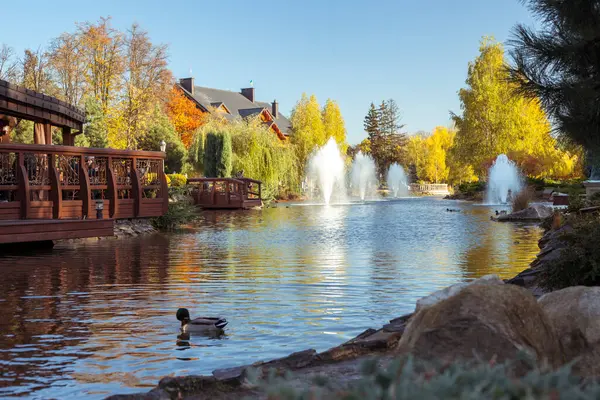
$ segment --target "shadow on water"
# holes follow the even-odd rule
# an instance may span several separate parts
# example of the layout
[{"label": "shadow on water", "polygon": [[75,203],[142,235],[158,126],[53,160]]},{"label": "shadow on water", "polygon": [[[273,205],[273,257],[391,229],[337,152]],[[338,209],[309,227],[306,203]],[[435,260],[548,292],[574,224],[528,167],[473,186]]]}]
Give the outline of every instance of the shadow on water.
[{"label": "shadow on water", "polygon": [[[213,370],[278,357],[307,348],[323,350],[343,342],[367,328],[380,326],[391,318],[411,311],[417,298],[455,282],[495,273],[505,278],[522,271],[535,256],[540,230],[535,227],[490,222],[491,208],[434,199],[401,199],[331,207],[315,206],[294,206],[244,212],[204,212],[196,228],[185,233],[126,239],[57,244],[52,251],[0,253],[0,265],[5,279],[0,280],[0,396],[32,396],[40,398],[101,398],[114,393],[135,392],[154,385],[164,375],[209,373]],[[174,311],[185,306],[193,315],[219,315],[229,320],[225,336],[182,336]],[[460,208],[461,212],[447,213],[445,208]]]}]

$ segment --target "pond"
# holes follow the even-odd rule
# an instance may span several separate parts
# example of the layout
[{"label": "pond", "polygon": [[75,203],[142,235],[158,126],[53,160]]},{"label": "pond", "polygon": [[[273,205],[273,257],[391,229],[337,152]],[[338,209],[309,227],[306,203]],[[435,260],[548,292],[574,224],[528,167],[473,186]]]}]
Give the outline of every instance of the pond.
[{"label": "pond", "polygon": [[[533,225],[503,224],[489,221],[494,208],[466,203],[426,198],[334,206],[280,205],[276,208],[241,212],[204,212],[195,228],[183,233],[80,243],[59,243],[52,251],[0,256],[0,267],[4,276],[0,283],[0,397],[25,396],[36,398],[103,397],[111,394],[147,391],[164,375],[209,374],[212,370],[275,358],[309,348],[325,350],[348,340],[369,327],[378,328],[392,318],[411,312],[417,299],[450,284],[493,273],[505,278],[518,274],[534,259],[541,230]],[[192,336],[189,342],[178,341],[179,323],[174,317],[177,307],[187,307],[193,315],[220,315],[229,320],[225,335],[218,338]],[[461,212],[447,212],[446,208],[459,208]]]}]

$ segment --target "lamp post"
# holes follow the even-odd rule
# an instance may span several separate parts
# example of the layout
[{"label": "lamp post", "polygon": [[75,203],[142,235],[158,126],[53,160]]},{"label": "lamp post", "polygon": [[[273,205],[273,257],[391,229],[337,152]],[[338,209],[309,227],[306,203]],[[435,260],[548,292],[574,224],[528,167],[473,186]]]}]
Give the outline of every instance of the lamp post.
[{"label": "lamp post", "polygon": [[103,200],[97,200],[96,203],[96,215],[97,219],[103,219],[103,210],[104,204]]},{"label": "lamp post", "polygon": [[160,143],[160,148],[161,152],[166,152],[166,147],[167,145],[165,141],[163,139]]}]

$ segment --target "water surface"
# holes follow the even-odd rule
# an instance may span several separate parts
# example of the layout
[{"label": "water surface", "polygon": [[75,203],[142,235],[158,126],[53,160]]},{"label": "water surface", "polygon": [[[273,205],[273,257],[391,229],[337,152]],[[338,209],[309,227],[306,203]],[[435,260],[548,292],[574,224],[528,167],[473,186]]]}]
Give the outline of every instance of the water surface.
[{"label": "water surface", "polygon": [[[1,254],[0,307],[0,397],[25,396],[36,398],[103,397],[111,394],[146,391],[165,375],[207,374],[216,369],[283,356],[309,347],[321,351],[346,341],[369,327],[378,328],[392,318],[411,312],[417,299],[447,285],[493,273],[506,279],[525,269],[536,253],[540,230],[534,226],[494,223],[489,218],[493,209],[466,203],[422,198],[339,206],[294,206],[242,212],[205,212],[196,228],[185,233],[118,240],[103,240],[76,244],[62,242],[51,251],[14,255]],[[224,337],[216,338],[193,336],[189,342],[178,341],[179,327],[174,315],[177,307],[187,307],[193,315],[223,315],[230,321]],[[447,207],[462,209],[455,213],[446,212]]]}]

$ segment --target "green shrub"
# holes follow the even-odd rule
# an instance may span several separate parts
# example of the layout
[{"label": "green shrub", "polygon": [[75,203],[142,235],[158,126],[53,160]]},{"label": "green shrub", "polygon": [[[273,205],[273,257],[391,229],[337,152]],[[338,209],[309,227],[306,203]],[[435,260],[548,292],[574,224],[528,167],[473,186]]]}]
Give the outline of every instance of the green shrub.
[{"label": "green shrub", "polygon": [[486,182],[480,181],[476,182],[473,182],[463,183],[458,186],[458,191],[467,195],[475,195],[475,193],[479,192],[483,192],[485,191],[487,186]]},{"label": "green shrub", "polygon": [[185,175],[181,174],[175,174],[177,173],[173,174],[167,175],[170,181],[170,185],[168,186],[178,187],[182,187],[186,185],[187,183],[187,179]]},{"label": "green shrub", "polygon": [[162,231],[173,231],[188,223],[192,222],[197,219],[198,215],[196,206],[193,204],[193,200],[190,193],[190,187],[183,185],[185,186],[171,186],[169,189],[169,194],[170,200],[168,210],[163,216],[157,217],[152,219],[152,223],[155,228]]},{"label": "green shrub", "polygon": [[229,177],[231,176],[233,155],[231,135],[226,126],[212,130],[207,133],[204,146],[204,172],[206,177],[214,177],[218,178]]},{"label": "green shrub", "polygon": [[[453,363],[449,365],[438,365],[416,361],[410,358],[393,361],[386,367],[381,367],[374,359],[363,364],[360,379],[348,385],[333,382],[325,377],[316,377],[311,385],[291,385],[289,381],[292,375],[282,378],[272,374],[260,387],[266,391],[268,398],[282,400],[326,399],[367,400],[393,399],[402,400],[484,399],[488,400],[545,399],[600,399],[600,385],[595,382],[583,382],[580,378],[573,374],[568,366],[556,371],[552,371],[530,365],[527,372],[522,376],[518,377],[513,373],[516,363],[497,364],[487,363]],[[255,372],[250,374],[250,382],[260,382]]]},{"label": "green shrub", "polygon": [[599,244],[600,232],[600,219],[593,215],[569,217],[571,230],[561,235],[560,239],[566,243],[566,250],[561,251],[560,255],[557,259],[547,261],[539,276],[539,282],[542,287],[551,290],[555,290],[567,287],[580,285],[587,286],[595,286],[600,285],[600,248]]}]

